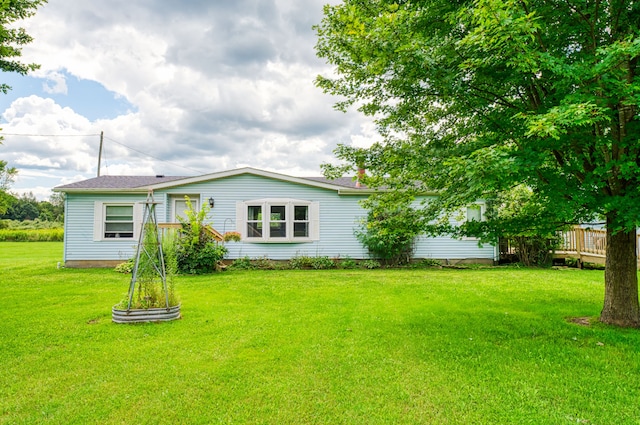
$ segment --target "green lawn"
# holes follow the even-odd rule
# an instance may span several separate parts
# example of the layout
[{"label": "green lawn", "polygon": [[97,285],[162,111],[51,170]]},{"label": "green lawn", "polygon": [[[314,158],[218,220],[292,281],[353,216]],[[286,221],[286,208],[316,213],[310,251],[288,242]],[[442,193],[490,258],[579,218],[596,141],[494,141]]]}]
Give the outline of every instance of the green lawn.
[{"label": "green lawn", "polygon": [[587,327],[567,322],[566,317],[597,317],[602,303],[603,271],[498,269],[438,270],[231,271],[209,276],[178,278],[178,286],[183,304],[183,320],[162,324],[118,325],[111,323],[110,309],[127,291],[129,277],[109,270],[56,269],[62,254],[62,243],[0,243],[0,424],[165,424],[256,423],[279,424],[566,424],[640,424],[640,332],[594,325]]}]

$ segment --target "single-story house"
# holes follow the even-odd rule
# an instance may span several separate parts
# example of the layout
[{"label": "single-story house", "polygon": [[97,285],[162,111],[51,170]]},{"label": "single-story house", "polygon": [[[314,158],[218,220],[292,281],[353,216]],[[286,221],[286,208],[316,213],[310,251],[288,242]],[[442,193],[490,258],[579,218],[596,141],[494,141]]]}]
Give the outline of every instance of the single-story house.
[{"label": "single-story house", "polygon": [[[65,194],[64,263],[67,267],[109,267],[126,260],[134,255],[143,213],[143,203],[151,189],[158,204],[156,210],[158,223],[178,223],[178,217],[184,214],[187,195],[197,210],[205,203],[211,206],[207,221],[218,233],[233,231],[241,234],[240,242],[226,242],[228,260],[240,258],[284,260],[299,256],[364,259],[370,255],[353,233],[367,213],[358,202],[371,194],[372,190],[361,186],[351,178],[331,180],[320,177],[297,177],[250,168],[242,168],[194,177],[162,176],[101,176],[53,188]],[[476,239],[455,239],[447,237],[420,237],[416,244],[415,258],[428,258],[448,261],[491,262],[497,260],[497,247],[488,245],[479,246]],[[471,208],[468,214],[484,213],[484,204],[479,203],[480,208]]]}]

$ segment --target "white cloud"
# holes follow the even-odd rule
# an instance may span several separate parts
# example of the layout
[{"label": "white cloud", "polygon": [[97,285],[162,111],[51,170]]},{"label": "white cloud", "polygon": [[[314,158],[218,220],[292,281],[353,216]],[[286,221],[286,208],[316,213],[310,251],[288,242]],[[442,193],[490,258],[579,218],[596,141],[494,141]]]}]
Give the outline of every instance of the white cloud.
[{"label": "white cloud", "polygon": [[47,80],[43,85],[43,92],[50,94],[68,94],[68,88],[66,82],[66,77],[62,73],[55,71],[39,72],[37,71],[33,73],[33,76],[43,78]]},{"label": "white cloud", "polygon": [[58,0],[45,5],[25,25],[35,41],[23,49],[24,61],[40,63],[42,67],[38,74],[47,78],[47,91],[63,94],[66,84],[63,72],[80,79],[95,81],[132,104],[136,110],[108,119],[91,121],[83,116],[82,107],[64,108],[49,99],[33,96],[16,100],[3,114],[5,133],[40,134],[67,134],[70,138],[7,137],[0,156],[17,166],[46,171],[56,176],[48,181],[54,186],[79,176],[92,177],[96,173],[99,133],[104,130],[103,171],[112,174],[191,174],[218,171],[244,165],[301,175],[320,175],[320,163],[333,160],[332,150],[339,143],[351,143],[362,147],[374,139],[374,127],[366,125],[367,120],[355,114],[342,114],[332,109],[335,100],[313,85],[316,74],[327,72],[327,67],[314,55],[315,38],[311,26],[320,22],[324,0],[297,1],[293,0],[239,0],[232,2],[191,1],[178,7],[168,0],[111,1]]}]

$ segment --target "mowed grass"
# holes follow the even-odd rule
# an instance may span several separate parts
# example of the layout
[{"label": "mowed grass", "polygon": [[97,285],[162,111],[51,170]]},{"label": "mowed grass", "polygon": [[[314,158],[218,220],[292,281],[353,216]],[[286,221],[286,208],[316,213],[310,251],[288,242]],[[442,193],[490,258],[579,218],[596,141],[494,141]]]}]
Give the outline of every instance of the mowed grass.
[{"label": "mowed grass", "polygon": [[113,325],[109,308],[125,295],[130,277],[107,270],[56,269],[62,254],[62,243],[0,243],[0,424],[205,424],[228,423],[310,424],[640,424],[640,332],[599,325],[581,326],[567,321],[567,317],[597,317],[602,304],[603,271],[506,269],[432,270],[233,271],[207,276],[181,276],[178,281],[184,319],[164,324]]}]

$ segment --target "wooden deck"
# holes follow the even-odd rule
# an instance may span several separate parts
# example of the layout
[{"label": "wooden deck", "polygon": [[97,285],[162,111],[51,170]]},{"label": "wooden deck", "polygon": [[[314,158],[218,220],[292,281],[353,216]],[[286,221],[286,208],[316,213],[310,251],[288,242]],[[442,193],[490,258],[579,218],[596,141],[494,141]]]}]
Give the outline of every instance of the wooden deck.
[{"label": "wooden deck", "polygon": [[587,229],[576,226],[570,230],[561,233],[562,240],[561,245],[554,254],[554,258],[573,258],[578,260],[579,265],[586,262],[597,264],[605,264],[606,256],[606,230],[591,229]]}]

